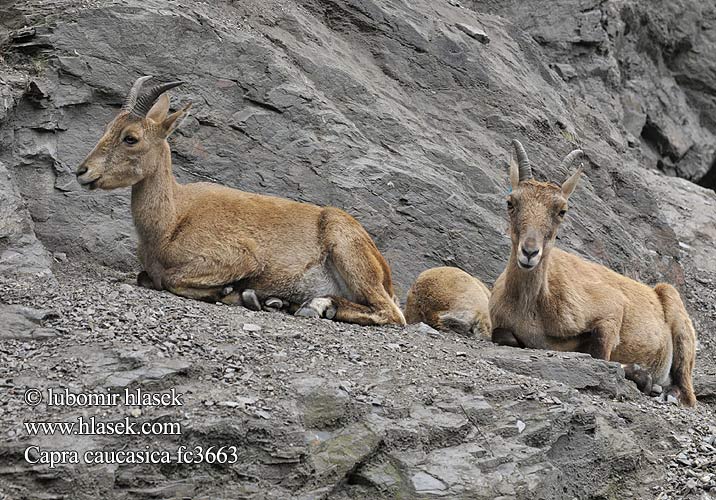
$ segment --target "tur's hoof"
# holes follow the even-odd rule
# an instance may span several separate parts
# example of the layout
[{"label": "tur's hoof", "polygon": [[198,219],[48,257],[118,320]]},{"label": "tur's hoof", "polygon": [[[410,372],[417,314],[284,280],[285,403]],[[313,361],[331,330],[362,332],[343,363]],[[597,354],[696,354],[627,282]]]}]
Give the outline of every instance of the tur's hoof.
[{"label": "tur's hoof", "polygon": [[317,299],[312,299],[306,302],[296,311],[295,316],[304,317],[320,318],[333,319],[337,312],[336,306],[330,298],[315,298]]},{"label": "tur's hoof", "polygon": [[493,343],[503,346],[518,347],[524,347],[516,337],[512,331],[504,328],[495,328],[492,332],[491,338]]},{"label": "tur's hoof", "polygon": [[651,395],[653,388],[653,380],[650,373],[639,365],[635,363],[633,364],[623,365],[625,373],[625,378],[634,382],[639,390],[646,395]]},{"label": "tur's hoof", "polygon": [[672,386],[667,388],[663,394],[663,399],[666,403],[670,404],[679,405],[681,401],[682,397],[682,393],[680,388],[676,386]]},{"label": "tur's hoof", "polygon": [[243,301],[239,292],[234,290],[233,286],[225,286],[221,291],[219,301],[224,304],[233,306],[242,305]]},{"label": "tur's hoof", "polygon": [[283,309],[287,306],[282,299],[275,297],[269,297],[264,303],[264,309],[272,311],[279,311]]},{"label": "tur's hoof", "polygon": [[155,289],[153,281],[149,275],[146,271],[141,271],[137,276],[137,285],[144,288]]},{"label": "tur's hoof", "polygon": [[318,311],[307,305],[299,308],[294,315],[298,317],[315,318],[320,318],[320,314]]},{"label": "tur's hoof", "polygon": [[261,305],[256,293],[253,289],[246,289],[241,294],[243,305],[247,308],[253,311],[261,311]]},{"label": "tur's hoof", "polygon": [[327,319],[333,320],[335,317],[337,313],[337,307],[331,302],[330,306],[328,306],[324,312],[324,317]]}]

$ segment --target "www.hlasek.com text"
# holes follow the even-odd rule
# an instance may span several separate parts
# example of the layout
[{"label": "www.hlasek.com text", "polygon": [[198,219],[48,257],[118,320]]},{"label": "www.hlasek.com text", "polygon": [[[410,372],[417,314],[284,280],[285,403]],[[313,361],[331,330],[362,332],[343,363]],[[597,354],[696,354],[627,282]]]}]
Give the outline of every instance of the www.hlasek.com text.
[{"label": "www.hlasek.com text", "polygon": [[36,421],[23,423],[26,433],[31,436],[60,434],[65,435],[181,435],[181,424],[177,422],[139,422],[128,417],[115,421],[102,421],[93,416],[89,417],[79,416],[75,421],[49,422]]}]

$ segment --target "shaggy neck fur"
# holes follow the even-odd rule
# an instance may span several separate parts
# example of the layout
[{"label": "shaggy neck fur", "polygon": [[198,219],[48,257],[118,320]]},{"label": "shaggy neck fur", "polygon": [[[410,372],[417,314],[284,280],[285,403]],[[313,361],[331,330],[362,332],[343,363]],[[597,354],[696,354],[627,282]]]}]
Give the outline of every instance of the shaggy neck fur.
[{"label": "shaggy neck fur", "polygon": [[544,253],[540,262],[536,268],[530,271],[519,268],[517,252],[515,246],[513,246],[507,267],[505,286],[508,292],[514,299],[518,303],[525,309],[533,309],[539,303],[543,304],[549,301],[551,297],[548,278],[551,248],[545,248]]},{"label": "shaggy neck fur", "polygon": [[176,196],[179,185],[176,181],[172,172],[171,155],[168,143],[165,143],[159,155],[153,161],[157,163],[147,169],[152,173],[132,187],[131,207],[134,223],[140,239],[144,242],[153,242],[157,243],[166,236],[170,228],[174,226],[177,214]]}]

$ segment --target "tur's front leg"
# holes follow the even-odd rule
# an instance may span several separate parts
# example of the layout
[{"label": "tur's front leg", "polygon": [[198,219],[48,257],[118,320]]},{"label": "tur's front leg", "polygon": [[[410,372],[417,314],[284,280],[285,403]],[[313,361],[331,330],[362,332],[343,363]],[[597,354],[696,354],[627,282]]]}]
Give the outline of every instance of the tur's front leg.
[{"label": "tur's front leg", "polygon": [[[237,303],[237,299],[232,294],[233,290],[229,291],[225,289],[230,283],[234,283],[251,276],[257,272],[257,261],[249,251],[236,251],[230,264],[217,260],[211,256],[198,256],[179,265],[163,269],[161,277],[161,284],[163,288],[175,294],[189,298],[212,302],[225,302],[229,304]],[[178,253],[178,249],[174,248],[175,253]]]},{"label": "tur's front leg", "polygon": [[579,350],[589,354],[594,358],[610,361],[612,354],[619,342],[620,337],[621,321],[611,318],[606,318],[601,320],[595,321],[591,334],[587,334],[582,346],[584,347]]},{"label": "tur's front leg", "polygon": [[165,285],[165,289],[176,295],[191,299],[214,303],[217,302],[221,302],[224,297],[223,292],[224,287],[222,286],[207,288],[194,288],[169,285]]},{"label": "tur's front leg", "polygon": [[157,287],[149,274],[145,271],[141,271],[137,276],[137,285],[144,288],[159,290],[165,289],[177,295],[192,299],[213,302],[223,301],[224,295],[223,287],[218,286],[214,287],[197,288],[182,286],[178,286],[164,282],[162,286]]},{"label": "tur's front leg", "polygon": [[[620,341],[621,321],[613,318],[606,318],[596,322],[593,331],[587,338],[587,343],[585,351],[595,358],[610,361],[613,353]],[[653,388],[653,379],[651,373],[643,367],[635,363],[623,365],[625,373],[625,378],[634,382],[639,390],[647,395],[651,395]]]}]

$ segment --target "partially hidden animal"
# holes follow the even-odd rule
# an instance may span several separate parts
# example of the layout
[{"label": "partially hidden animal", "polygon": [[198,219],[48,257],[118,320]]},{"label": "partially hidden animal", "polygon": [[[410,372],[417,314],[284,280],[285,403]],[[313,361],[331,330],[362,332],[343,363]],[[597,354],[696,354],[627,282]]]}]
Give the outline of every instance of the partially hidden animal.
[{"label": "partially hidden animal", "polygon": [[488,304],[490,291],[481,281],[461,269],[453,267],[435,267],[422,272],[408,291],[405,313],[406,320],[409,324],[423,322],[438,330],[453,331],[465,335],[477,334],[489,339],[491,332]]},{"label": "partially hidden animal", "polygon": [[282,300],[290,304],[299,316],[323,317],[364,325],[405,324],[403,315],[396,302],[390,268],[369,235],[359,222],[342,210],[241,191],[213,183],[179,184],[173,174],[170,147],[167,140],[187,114],[191,103],[169,114],[169,100],[166,91],[183,83],[173,82],[148,85],[149,76],[136,79],[120,112],[107,126],[98,143],[76,170],[78,182],[87,188],[108,190],[131,186],[131,210],[138,237],[138,255],[144,270],[138,277],[140,284],[194,299],[240,303],[245,291],[253,291],[260,301]]},{"label": "partially hidden animal", "polygon": [[[597,358],[622,363],[627,377],[635,381],[640,389],[649,395],[653,384],[664,386],[664,397],[672,396],[686,406],[694,406],[696,401],[692,385],[692,372],[695,360],[696,332],[678,292],[673,286],[662,282],[652,288],[617,273],[605,267],[556,248],[555,238],[568,209],[568,201],[582,174],[581,166],[561,185],[534,180],[527,154],[519,141],[513,141],[513,152],[509,172],[511,190],[506,200],[512,246],[506,268],[494,285],[489,303],[493,342],[520,347],[586,352]],[[584,154],[579,149],[567,154],[561,167],[566,169]]]}]

